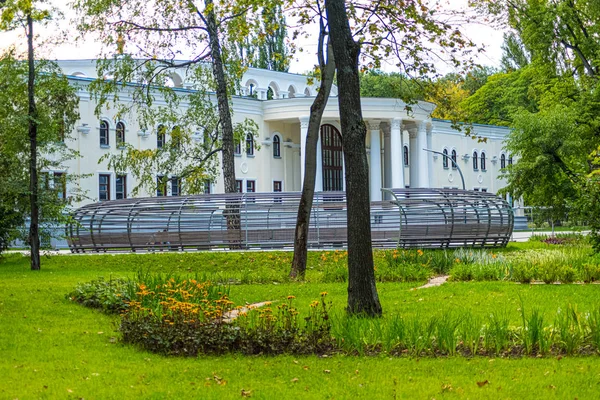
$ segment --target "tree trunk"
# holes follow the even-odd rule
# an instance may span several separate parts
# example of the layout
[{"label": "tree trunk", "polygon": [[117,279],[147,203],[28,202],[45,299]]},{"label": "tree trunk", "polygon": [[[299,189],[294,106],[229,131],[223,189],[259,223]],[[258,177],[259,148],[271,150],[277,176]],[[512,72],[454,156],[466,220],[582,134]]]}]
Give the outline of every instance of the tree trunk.
[{"label": "tree trunk", "polygon": [[376,288],[371,240],[369,184],[369,175],[365,144],[367,131],[362,115],[360,92],[360,82],[358,66],[360,47],[353,39],[346,11],[344,0],[326,0],[325,4],[337,70],[338,96],[342,133],[343,152],[346,169],[347,224],[348,238],[348,266],[349,272],[347,313],[374,316],[381,315],[382,311]]},{"label": "tree trunk", "polygon": [[[215,14],[212,8],[213,4],[213,0],[205,0],[205,4],[208,11],[206,17],[206,22],[208,33],[212,59],[212,65],[213,73],[216,83],[216,92],[221,129],[222,147],[222,163],[225,193],[236,193],[237,189],[235,173],[235,163],[234,152],[235,148],[233,126],[229,102],[229,98],[222,57],[217,23]],[[228,200],[226,206],[226,217],[227,221],[228,237],[230,248],[239,248],[241,239],[240,224],[240,202],[236,199],[231,201]]]},{"label": "tree trunk", "polygon": [[31,251],[31,270],[40,270],[40,249],[39,226],[38,189],[37,156],[37,112],[35,102],[35,66],[33,42],[33,19],[30,13],[27,17],[28,62],[28,130],[30,145],[30,158],[29,162],[30,184],[30,204],[31,212],[30,219],[29,239]]},{"label": "tree trunk", "polygon": [[335,72],[335,66],[332,48],[328,43],[327,48],[327,61],[323,55],[323,42],[325,33],[322,25],[319,43],[319,62],[321,70],[321,77],[320,88],[311,108],[305,148],[300,150],[305,152],[305,172],[301,197],[298,210],[296,227],[295,231],[294,252],[291,270],[289,276],[293,279],[304,279],[307,263],[307,249],[311,210],[315,191],[316,169],[316,156],[321,120],[330,94]]}]

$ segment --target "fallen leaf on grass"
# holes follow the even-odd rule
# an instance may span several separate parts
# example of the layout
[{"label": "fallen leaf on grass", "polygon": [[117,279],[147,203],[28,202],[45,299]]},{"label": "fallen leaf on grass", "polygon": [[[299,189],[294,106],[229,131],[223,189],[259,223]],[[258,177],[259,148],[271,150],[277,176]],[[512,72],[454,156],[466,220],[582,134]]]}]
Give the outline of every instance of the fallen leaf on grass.
[{"label": "fallen leaf on grass", "polygon": [[327,374],[331,373],[331,371],[326,369],[327,370],[323,370],[323,372]]},{"label": "fallen leaf on grass", "polygon": [[290,381],[293,383],[295,383],[299,381],[299,379],[298,378],[294,378]]},{"label": "fallen leaf on grass", "polygon": [[482,387],[490,383],[489,382],[488,380],[484,380],[486,381],[478,382],[477,381],[477,385],[480,387]]},{"label": "fallen leaf on grass", "polygon": [[251,391],[247,391],[243,389],[241,391],[241,396],[244,397],[251,397],[252,392]]}]

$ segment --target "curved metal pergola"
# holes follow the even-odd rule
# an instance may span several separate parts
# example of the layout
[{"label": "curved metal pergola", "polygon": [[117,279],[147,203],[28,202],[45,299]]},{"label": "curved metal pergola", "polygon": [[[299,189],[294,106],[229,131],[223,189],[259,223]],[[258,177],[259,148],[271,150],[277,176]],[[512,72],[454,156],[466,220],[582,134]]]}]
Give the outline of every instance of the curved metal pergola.
[{"label": "curved metal pergola", "polygon": [[[137,198],[89,204],[74,211],[72,222],[67,228],[69,247],[74,252],[179,250],[292,248],[300,193],[281,193],[216,194],[167,197]],[[396,248],[502,247],[506,245],[512,233],[514,220],[512,208],[501,198],[489,193],[450,189],[382,189],[389,199],[371,203],[371,226],[373,247]],[[316,192],[311,215],[308,245],[312,248],[326,248],[345,247],[347,243],[346,195],[342,192]]]}]

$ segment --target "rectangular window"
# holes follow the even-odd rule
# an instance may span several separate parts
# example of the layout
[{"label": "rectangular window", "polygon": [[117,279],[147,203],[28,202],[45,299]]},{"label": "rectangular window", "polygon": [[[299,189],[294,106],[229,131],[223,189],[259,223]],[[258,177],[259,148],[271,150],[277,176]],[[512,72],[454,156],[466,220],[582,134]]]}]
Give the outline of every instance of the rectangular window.
[{"label": "rectangular window", "polygon": [[242,193],[243,191],[243,181],[241,180],[236,180],[236,189],[238,193]]},{"label": "rectangular window", "polygon": [[180,178],[176,177],[172,177],[171,180],[171,195],[174,196],[179,196],[181,187],[180,186]]},{"label": "rectangular window", "polygon": [[156,195],[159,197],[164,196],[166,196],[167,190],[167,186],[165,181],[164,180],[164,176],[159,176],[161,175],[157,176],[157,191]]},{"label": "rectangular window", "polygon": [[111,196],[110,191],[110,174],[100,174],[99,177],[99,201],[106,201],[110,200]]},{"label": "rectangular window", "polygon": [[115,193],[115,198],[118,200],[127,198],[127,176],[125,175],[118,175],[116,176]]},{"label": "rectangular window", "polygon": [[248,193],[252,193],[256,192],[256,185],[254,180],[247,180],[246,183],[246,192]]},{"label": "rectangular window", "polygon": [[206,180],[204,183],[204,194],[211,194],[211,182],[210,180]]},{"label": "rectangular window", "polygon": [[237,156],[241,155],[241,142],[237,142],[235,146],[234,155],[239,155]]},{"label": "rectangular window", "polygon": [[487,188],[482,188],[481,191],[483,192],[487,192],[488,191]]},{"label": "rectangular window", "polygon": [[59,199],[66,199],[66,174],[61,172],[54,172],[54,188],[56,191]]}]

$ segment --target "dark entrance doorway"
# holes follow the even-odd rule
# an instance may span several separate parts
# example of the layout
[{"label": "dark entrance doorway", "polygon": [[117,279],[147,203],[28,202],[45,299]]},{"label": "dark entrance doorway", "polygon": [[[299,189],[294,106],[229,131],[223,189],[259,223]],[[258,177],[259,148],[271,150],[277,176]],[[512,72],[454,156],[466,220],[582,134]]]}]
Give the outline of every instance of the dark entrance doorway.
[{"label": "dark entrance doorway", "polygon": [[321,141],[322,159],[323,191],[343,191],[343,150],[340,132],[333,125],[323,125],[321,128]]}]

